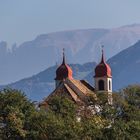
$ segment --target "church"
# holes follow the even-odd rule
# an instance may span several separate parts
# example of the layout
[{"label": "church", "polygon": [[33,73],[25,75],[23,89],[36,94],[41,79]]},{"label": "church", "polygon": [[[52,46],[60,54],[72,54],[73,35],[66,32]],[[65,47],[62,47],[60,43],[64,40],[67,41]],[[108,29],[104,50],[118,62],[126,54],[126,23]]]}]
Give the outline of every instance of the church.
[{"label": "church", "polygon": [[94,81],[94,85],[90,85],[87,81],[74,79],[73,74],[73,72],[71,68],[66,62],[64,50],[63,51],[63,57],[62,64],[58,67],[56,71],[55,84],[55,88],[53,92],[39,105],[47,108],[48,103],[50,99],[56,96],[69,98],[70,100],[74,101],[74,102],[79,105],[88,103],[87,102],[87,99],[88,95],[92,94],[92,95],[95,99],[97,98],[96,95],[97,92],[101,92],[102,94],[107,93],[108,97],[108,101],[111,105],[112,101],[112,75],[110,66],[106,63],[104,56],[104,52],[102,48],[102,54],[100,63],[96,66],[95,71],[95,75],[93,75]]}]

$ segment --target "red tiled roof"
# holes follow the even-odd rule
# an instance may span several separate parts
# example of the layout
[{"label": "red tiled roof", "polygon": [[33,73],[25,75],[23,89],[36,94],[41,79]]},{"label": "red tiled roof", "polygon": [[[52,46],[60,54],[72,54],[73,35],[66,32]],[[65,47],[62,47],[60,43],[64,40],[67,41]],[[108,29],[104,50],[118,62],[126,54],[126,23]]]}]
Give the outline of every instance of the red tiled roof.
[{"label": "red tiled roof", "polygon": [[62,63],[60,67],[56,70],[56,76],[55,80],[63,80],[67,78],[72,79],[73,78],[72,74],[73,74],[72,70],[67,64],[63,63]]},{"label": "red tiled roof", "polygon": [[94,92],[94,88],[93,87],[91,91],[91,86],[89,89],[89,85],[86,81],[82,80],[83,81],[72,79],[67,79],[61,83],[49,96],[45,99],[43,103],[45,102],[47,103],[52,97],[57,96],[61,96],[59,97],[63,96],[67,97],[71,99],[78,104],[81,103],[83,104],[88,94],[93,94],[96,99],[96,96]]}]

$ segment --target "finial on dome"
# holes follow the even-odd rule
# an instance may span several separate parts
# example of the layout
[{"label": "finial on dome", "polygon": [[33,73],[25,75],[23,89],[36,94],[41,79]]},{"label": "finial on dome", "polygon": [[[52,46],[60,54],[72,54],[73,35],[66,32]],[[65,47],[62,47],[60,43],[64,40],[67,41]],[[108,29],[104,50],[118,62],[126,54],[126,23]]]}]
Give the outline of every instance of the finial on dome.
[{"label": "finial on dome", "polygon": [[102,55],[101,62],[105,62],[104,59],[104,45],[100,46],[102,47]]},{"label": "finial on dome", "polygon": [[62,64],[65,64],[65,49],[63,47],[63,60]]}]

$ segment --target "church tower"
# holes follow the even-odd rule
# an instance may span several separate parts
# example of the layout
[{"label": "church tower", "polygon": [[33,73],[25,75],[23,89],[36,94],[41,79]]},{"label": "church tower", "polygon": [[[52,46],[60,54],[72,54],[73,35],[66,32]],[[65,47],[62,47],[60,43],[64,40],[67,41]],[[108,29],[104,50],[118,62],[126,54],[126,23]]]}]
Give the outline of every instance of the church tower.
[{"label": "church tower", "polygon": [[67,78],[72,79],[73,79],[73,72],[69,65],[67,63],[66,65],[65,55],[64,48],[63,50],[63,57],[62,64],[57,68],[56,73],[55,83],[56,87],[63,81],[67,79]]},{"label": "church tower", "polygon": [[111,94],[112,92],[112,78],[111,69],[109,65],[105,62],[104,53],[103,49],[102,48],[102,53],[101,62],[96,66],[95,71],[95,77],[94,75],[95,83],[95,90],[98,92],[105,92]]}]

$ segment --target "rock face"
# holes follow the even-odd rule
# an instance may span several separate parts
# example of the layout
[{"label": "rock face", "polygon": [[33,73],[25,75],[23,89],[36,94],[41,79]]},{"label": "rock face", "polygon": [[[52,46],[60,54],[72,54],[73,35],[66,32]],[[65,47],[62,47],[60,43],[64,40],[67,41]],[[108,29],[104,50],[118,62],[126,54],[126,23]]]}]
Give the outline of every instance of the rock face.
[{"label": "rock face", "polygon": [[47,34],[40,35],[33,40],[25,42],[18,46],[14,45],[12,52],[7,51],[5,42],[0,43],[0,83],[9,83],[23,78],[28,77],[55,64],[55,62],[60,63],[62,55],[62,48],[66,48],[66,54],[68,63],[76,63],[83,64],[87,62],[98,62],[100,58],[100,44],[104,44],[106,57],[107,59],[137,42],[140,38],[140,25],[136,24],[133,25],[125,26],[113,29],[92,29],[80,30],[66,31]]}]

